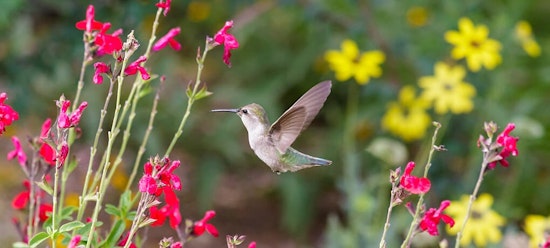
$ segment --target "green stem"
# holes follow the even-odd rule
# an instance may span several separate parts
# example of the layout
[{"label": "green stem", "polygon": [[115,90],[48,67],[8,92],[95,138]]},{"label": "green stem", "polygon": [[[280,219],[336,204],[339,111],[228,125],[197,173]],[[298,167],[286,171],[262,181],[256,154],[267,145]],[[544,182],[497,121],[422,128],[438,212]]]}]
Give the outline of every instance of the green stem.
[{"label": "green stem", "polygon": [[[406,237],[401,246],[402,248],[409,247],[413,237],[413,233],[417,228],[420,218],[421,211],[424,199],[425,193],[419,194],[419,199],[417,203],[414,216],[410,226]],[[435,127],[434,133],[432,137],[431,147],[425,167],[424,172],[424,177],[427,177],[428,172],[431,166],[432,157],[436,149],[435,143],[437,139],[438,132],[441,127],[441,123],[434,122]]]},{"label": "green stem", "polygon": [[479,191],[481,184],[483,180],[484,173],[488,164],[487,160],[487,156],[485,156],[482,162],[480,172],[478,176],[478,179],[471,195],[469,201],[465,216],[460,229],[457,234],[456,242],[455,244],[455,248],[458,248],[460,245],[460,239],[462,238],[462,234],[469,219],[472,211],[472,207],[475,200]]},{"label": "green stem", "polygon": [[189,94],[188,99],[186,110],[183,116],[177,131],[174,135],[172,140],[170,144],[165,153],[164,157],[169,157],[169,156],[175,145],[175,144],[181,135],[184,127],[191,112],[192,106],[196,99],[195,97],[198,91],[199,86],[201,82],[201,75],[204,67],[204,63],[206,56],[208,52],[211,48],[207,40],[205,46],[202,56],[198,57],[197,60],[198,67],[197,68],[197,73],[196,78],[191,94]]},{"label": "green stem", "polygon": [[379,248],[384,248],[386,247],[386,243],[385,238],[390,226],[390,219],[391,215],[394,205],[393,201],[394,201],[396,193],[397,187],[396,183],[392,183],[392,188],[390,196],[390,201],[387,212],[386,219],[381,239],[379,244]]}]

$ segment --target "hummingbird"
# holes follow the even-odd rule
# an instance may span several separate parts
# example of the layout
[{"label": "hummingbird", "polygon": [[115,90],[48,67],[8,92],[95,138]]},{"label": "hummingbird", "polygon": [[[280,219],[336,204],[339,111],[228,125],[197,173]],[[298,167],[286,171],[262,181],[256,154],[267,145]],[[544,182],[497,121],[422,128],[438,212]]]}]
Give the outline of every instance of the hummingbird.
[{"label": "hummingbird", "polygon": [[229,112],[236,113],[241,119],[248,133],[249,144],[255,154],[277,174],[288,171],[295,172],[302,169],[318,166],[325,166],[330,165],[332,161],[307,155],[291,147],[293,143],[303,130],[307,128],[314,118],[319,112],[331,91],[331,81],[323,81],[310,89],[302,96],[271,125],[269,121],[266,112],[262,106],[256,103],[252,103],[236,109],[215,109],[210,112]]}]

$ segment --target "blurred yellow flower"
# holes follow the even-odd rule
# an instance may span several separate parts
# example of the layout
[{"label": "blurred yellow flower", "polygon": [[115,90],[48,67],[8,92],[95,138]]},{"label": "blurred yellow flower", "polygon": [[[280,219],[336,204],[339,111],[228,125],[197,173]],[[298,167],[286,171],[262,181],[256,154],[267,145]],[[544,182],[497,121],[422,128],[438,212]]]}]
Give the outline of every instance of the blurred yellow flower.
[{"label": "blurred yellow flower", "polygon": [[354,77],[358,84],[364,84],[368,83],[371,77],[376,78],[382,76],[382,71],[380,64],[385,61],[385,57],[384,53],[378,50],[371,51],[360,53],[356,43],[352,40],[346,39],[341,43],[341,51],[337,50],[330,50],[325,53],[325,59],[329,64],[330,69],[335,72],[335,76],[338,81],[345,81],[353,77]]},{"label": "blurred yellow flower", "polygon": [[539,215],[528,215],[525,220],[525,232],[529,235],[530,239],[530,248],[538,248],[540,244],[544,243],[546,239],[546,235],[549,235],[550,225],[550,217],[546,217]]},{"label": "blurred yellow flower", "polygon": [[[466,226],[463,231],[460,245],[467,246],[473,242],[477,246],[481,247],[486,246],[489,242],[496,243],[502,239],[502,234],[499,228],[505,224],[505,219],[490,208],[493,203],[493,198],[490,194],[484,193],[479,196],[474,202],[472,206],[472,211]],[[447,227],[447,232],[452,235],[456,235],[458,231],[462,228],[463,221],[466,214],[470,195],[463,195],[459,201],[453,201],[450,206],[446,209],[446,213],[451,216],[456,222],[456,226],[451,229]]]},{"label": "blurred yellow flower", "polygon": [[501,45],[498,41],[488,38],[489,30],[485,25],[474,26],[473,22],[468,18],[461,18],[458,25],[459,31],[447,31],[445,34],[445,40],[455,46],[454,47],[450,55],[455,59],[460,59],[465,58],[469,69],[475,72],[479,71],[483,66],[490,70],[495,68],[502,60],[500,53]]},{"label": "blurred yellow flower", "polygon": [[532,35],[532,30],[530,24],[526,21],[519,21],[516,25],[515,30],[515,34],[517,38],[521,43],[524,50],[528,55],[532,57],[536,57],[540,56],[541,52],[541,49],[539,45],[536,41],[533,34]]},{"label": "blurred yellow flower", "polygon": [[431,119],[426,110],[429,106],[429,102],[422,98],[416,98],[415,89],[411,86],[404,86],[400,92],[398,101],[390,103],[387,111],[383,117],[381,125],[386,130],[400,137],[405,141],[410,141],[422,138],[424,136],[428,126],[430,125]]},{"label": "blurred yellow flower", "polygon": [[475,88],[470,84],[463,81],[466,74],[465,69],[459,65],[453,67],[442,62],[438,62],[434,67],[434,75],[422,77],[419,80],[419,87],[424,89],[421,96],[430,102],[433,102],[435,112],[439,114],[444,114],[450,111],[455,114],[466,113],[471,111],[474,105],[472,99],[475,96],[476,92]]},{"label": "blurred yellow flower", "polygon": [[407,10],[406,17],[407,21],[411,27],[420,27],[425,26],[428,20],[428,12],[426,8],[422,7],[415,6]]},{"label": "blurred yellow flower", "polygon": [[187,16],[191,21],[198,22],[205,20],[209,16],[211,7],[209,3],[205,2],[195,1],[193,1],[189,3],[187,10]]},{"label": "blurred yellow flower", "polygon": [[120,166],[116,168],[116,169],[111,180],[111,184],[113,187],[121,192],[123,192],[129,179],[127,173],[121,167],[123,166]]}]

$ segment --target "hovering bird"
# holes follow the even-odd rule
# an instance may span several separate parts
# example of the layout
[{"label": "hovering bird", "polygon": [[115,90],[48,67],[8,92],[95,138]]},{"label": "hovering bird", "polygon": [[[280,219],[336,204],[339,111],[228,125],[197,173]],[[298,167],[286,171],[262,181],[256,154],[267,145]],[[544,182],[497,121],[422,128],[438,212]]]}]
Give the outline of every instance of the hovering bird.
[{"label": "hovering bird", "polygon": [[248,138],[250,146],[256,155],[274,171],[278,174],[289,171],[293,172],[310,167],[331,165],[332,161],[311,156],[298,151],[290,146],[300,134],[300,133],[307,128],[322,107],[331,91],[331,81],[323,81],[313,87],[302,96],[271,125],[264,109],[261,105],[254,103],[247,105],[237,109],[215,109],[210,111],[215,112],[229,112],[236,113],[241,119],[248,133]]}]

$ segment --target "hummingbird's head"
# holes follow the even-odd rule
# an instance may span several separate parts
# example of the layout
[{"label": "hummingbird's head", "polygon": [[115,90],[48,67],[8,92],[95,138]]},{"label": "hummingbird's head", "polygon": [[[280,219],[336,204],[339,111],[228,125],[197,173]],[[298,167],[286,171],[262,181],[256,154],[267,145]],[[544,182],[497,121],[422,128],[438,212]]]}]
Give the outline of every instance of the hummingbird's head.
[{"label": "hummingbird's head", "polygon": [[244,125],[249,132],[254,130],[259,127],[265,127],[269,125],[268,119],[264,109],[260,104],[252,103],[237,109],[220,109],[210,110],[213,112],[229,112],[236,113],[241,119]]}]

